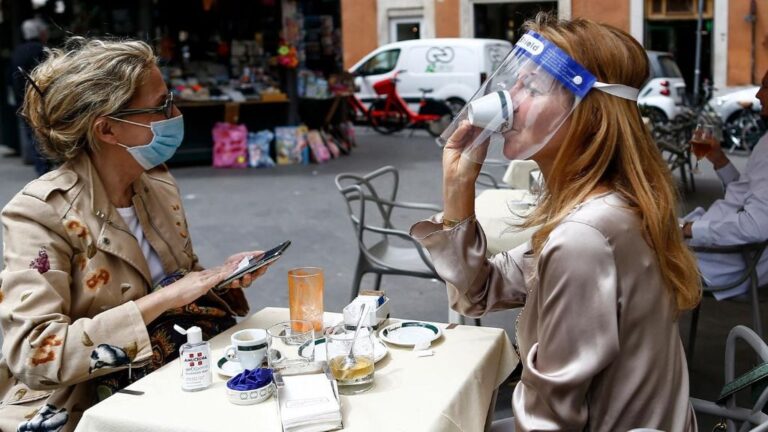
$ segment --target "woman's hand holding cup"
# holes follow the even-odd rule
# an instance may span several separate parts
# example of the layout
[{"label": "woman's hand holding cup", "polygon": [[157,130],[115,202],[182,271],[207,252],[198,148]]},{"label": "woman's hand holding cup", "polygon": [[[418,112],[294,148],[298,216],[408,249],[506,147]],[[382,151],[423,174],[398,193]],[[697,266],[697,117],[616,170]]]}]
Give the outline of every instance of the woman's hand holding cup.
[{"label": "woman's hand holding cup", "polygon": [[[459,221],[465,219],[474,213],[475,184],[483,164],[474,161],[484,161],[488,147],[486,143],[470,149],[467,149],[477,137],[478,129],[474,127],[467,121],[463,121],[448,140],[443,150],[443,181],[444,219]],[[465,151],[470,152],[469,158]]]}]

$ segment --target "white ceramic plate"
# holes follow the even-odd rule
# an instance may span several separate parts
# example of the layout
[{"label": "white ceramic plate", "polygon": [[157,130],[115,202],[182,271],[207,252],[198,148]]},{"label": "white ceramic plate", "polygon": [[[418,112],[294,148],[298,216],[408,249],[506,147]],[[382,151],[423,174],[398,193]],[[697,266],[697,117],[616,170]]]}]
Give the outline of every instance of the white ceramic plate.
[{"label": "white ceramic plate", "polygon": [[[315,361],[326,361],[327,353],[325,345],[326,341],[325,338],[319,338],[314,341],[315,347]],[[377,363],[387,355],[388,349],[379,339],[374,337],[374,363]],[[306,357],[304,353],[308,345],[307,342],[299,348],[299,355]]]},{"label": "white ceramic plate", "polygon": [[442,331],[439,327],[433,324],[419,321],[403,321],[386,326],[379,331],[379,337],[385,342],[396,345],[412,347],[418,343],[431,342],[441,337]]}]

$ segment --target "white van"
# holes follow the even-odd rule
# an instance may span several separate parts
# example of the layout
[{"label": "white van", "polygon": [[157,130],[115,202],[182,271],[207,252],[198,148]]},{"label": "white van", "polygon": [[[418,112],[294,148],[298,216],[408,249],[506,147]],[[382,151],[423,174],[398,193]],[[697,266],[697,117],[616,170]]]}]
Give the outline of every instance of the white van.
[{"label": "white van", "polygon": [[390,77],[399,70],[397,92],[409,103],[417,103],[423,95],[422,89],[431,89],[429,97],[447,101],[454,112],[458,112],[479,88],[481,84],[501,63],[512,48],[512,44],[506,40],[488,39],[437,38],[433,39],[420,39],[397,42],[381,46],[367,55],[348,70],[356,76],[355,81],[357,91],[356,96],[366,104],[377,98],[372,84]]}]

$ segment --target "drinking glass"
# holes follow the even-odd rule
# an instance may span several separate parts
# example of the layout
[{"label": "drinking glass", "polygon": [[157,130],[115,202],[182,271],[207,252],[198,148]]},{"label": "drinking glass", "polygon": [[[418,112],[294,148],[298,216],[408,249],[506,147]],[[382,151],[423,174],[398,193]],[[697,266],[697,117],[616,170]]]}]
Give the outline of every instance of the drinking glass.
[{"label": "drinking glass", "polygon": [[[275,371],[288,375],[295,372],[299,372],[308,366],[314,359],[314,331],[310,322],[291,320],[279,323],[267,329],[267,339],[268,347],[267,356],[269,367]],[[297,328],[305,330],[295,330]]]},{"label": "drinking glass", "polygon": [[699,164],[700,159],[706,157],[712,149],[712,146],[714,138],[714,127],[711,125],[699,123],[696,127],[690,140],[691,149],[696,159],[695,165],[693,171],[696,174],[700,173]]},{"label": "drinking glass", "polygon": [[[321,332],[323,328],[323,294],[324,286],[323,269],[315,267],[303,267],[292,269],[288,271],[288,279],[290,319],[295,321],[298,326],[301,320],[310,322],[310,328],[312,328],[317,332]],[[302,327],[293,327],[297,331],[302,331],[307,329]]]},{"label": "drinking glass", "polygon": [[[361,327],[356,338],[354,338],[355,329],[347,329],[343,323],[328,329],[325,334],[326,356],[330,370],[337,382],[339,393],[348,395],[361,393],[368,390],[373,386],[374,372],[374,342],[371,329],[367,327]],[[348,363],[347,358],[352,348],[353,363]],[[355,341],[352,347],[353,340]]]}]

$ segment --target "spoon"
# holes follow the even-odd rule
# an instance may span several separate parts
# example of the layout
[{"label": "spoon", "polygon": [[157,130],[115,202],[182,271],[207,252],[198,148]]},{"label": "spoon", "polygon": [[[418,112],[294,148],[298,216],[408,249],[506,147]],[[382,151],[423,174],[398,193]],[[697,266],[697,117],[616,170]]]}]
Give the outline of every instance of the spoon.
[{"label": "spoon", "polygon": [[360,316],[357,323],[348,355],[345,358],[341,368],[343,370],[352,368],[356,364],[356,360],[353,354],[354,345],[357,339],[358,334],[364,314],[366,308],[366,304],[362,304],[360,310]]}]

